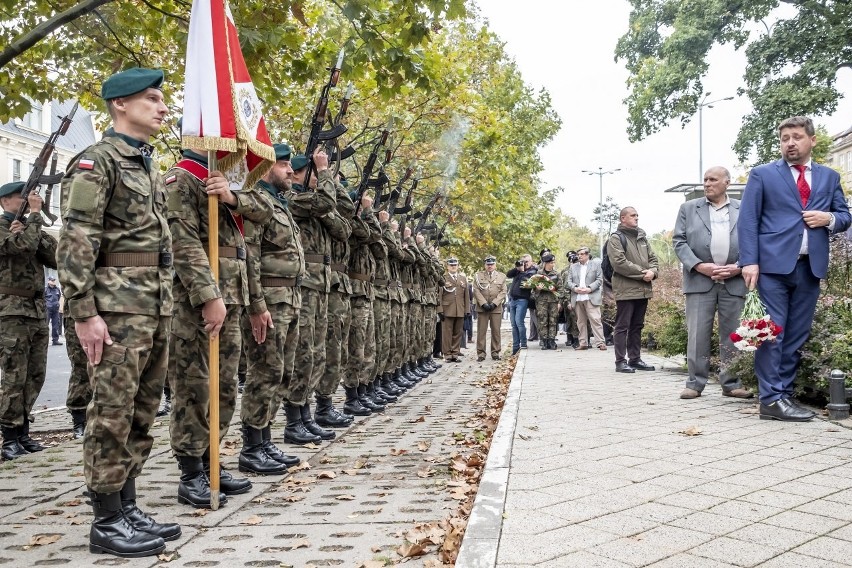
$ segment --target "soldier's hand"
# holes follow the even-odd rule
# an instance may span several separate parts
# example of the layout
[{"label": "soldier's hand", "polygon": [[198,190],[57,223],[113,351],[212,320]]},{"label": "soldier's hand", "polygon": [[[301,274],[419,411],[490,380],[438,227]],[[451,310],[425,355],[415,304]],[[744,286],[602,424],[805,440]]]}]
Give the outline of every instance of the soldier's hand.
[{"label": "soldier's hand", "polygon": [[364,210],[369,210],[371,207],[373,203],[373,198],[369,196],[366,193],[362,196],[361,201],[361,208]]},{"label": "soldier's hand", "polygon": [[25,228],[25,224],[20,221],[16,220],[11,223],[10,228],[10,232],[14,234],[18,234],[23,232]]},{"label": "soldier's hand", "polygon": [[29,207],[31,213],[39,213],[41,210],[44,202],[42,197],[34,191],[29,192],[28,199],[27,199]]},{"label": "soldier's hand", "polygon": [[75,330],[82,348],[91,364],[98,365],[101,361],[104,343],[109,346],[113,344],[108,328],[104,320],[99,316],[94,316],[84,321],[75,321]]},{"label": "soldier's hand", "polygon": [[313,161],[316,168],[317,172],[321,172],[327,170],[329,161],[328,157],[322,147],[318,147],[315,151],[313,155]]},{"label": "soldier's hand", "polygon": [[209,334],[211,338],[217,337],[222,326],[227,313],[225,305],[222,298],[215,298],[205,302],[202,308],[202,316],[205,327],[205,331]]},{"label": "soldier's hand", "polygon": [[407,239],[410,238],[412,232],[410,227],[405,227],[403,234],[403,237]]},{"label": "soldier's hand", "polygon": [[425,242],[425,237],[421,234],[418,233],[415,238],[415,240],[417,244],[421,244]]},{"label": "soldier's hand", "polygon": [[390,217],[389,213],[385,210],[383,210],[378,212],[378,218],[380,222],[385,222],[389,221]]},{"label": "soldier's hand", "polygon": [[274,329],[273,321],[270,313],[268,310],[260,314],[250,315],[250,320],[252,327],[252,333],[256,343],[261,344],[265,342],[268,329]]},{"label": "soldier's hand", "polygon": [[208,196],[217,196],[222,202],[232,206],[237,206],[237,199],[235,195],[230,189],[228,181],[220,171],[210,172],[210,176],[204,180],[206,191]]}]

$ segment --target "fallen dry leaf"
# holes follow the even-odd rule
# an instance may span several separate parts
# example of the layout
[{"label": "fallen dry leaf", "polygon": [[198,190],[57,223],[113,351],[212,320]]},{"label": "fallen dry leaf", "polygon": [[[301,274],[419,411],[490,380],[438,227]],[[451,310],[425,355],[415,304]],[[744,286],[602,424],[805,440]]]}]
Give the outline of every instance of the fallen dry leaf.
[{"label": "fallen dry leaf", "polygon": [[38,534],[31,537],[29,543],[30,546],[41,546],[51,544],[56,542],[61,539],[62,535],[56,534]]},{"label": "fallen dry leaf", "polygon": [[686,436],[697,436],[701,434],[702,430],[695,426],[692,426],[688,428],[679,432],[680,433]]},{"label": "fallen dry leaf", "polygon": [[260,516],[256,515],[253,515],[240,522],[240,524],[245,525],[256,525],[261,524],[263,520]]},{"label": "fallen dry leaf", "polygon": [[360,469],[364,468],[367,464],[368,463],[366,459],[359,459],[357,460],[356,460],[354,465],[354,469]]},{"label": "fallen dry leaf", "polygon": [[436,473],[436,469],[428,468],[423,470],[418,470],[416,473],[418,477],[423,478],[428,478],[432,476]]},{"label": "fallen dry leaf", "polygon": [[404,449],[391,448],[390,453],[393,456],[398,456],[403,455],[408,453],[408,451]]},{"label": "fallen dry leaf", "polygon": [[302,446],[303,448],[312,449],[318,449],[322,446],[316,444],[312,442],[308,442],[310,443],[305,444]]},{"label": "fallen dry leaf", "polygon": [[342,472],[343,474],[353,476],[358,475],[358,470],[356,469],[348,469],[346,470],[342,470]]},{"label": "fallen dry leaf", "polygon": [[176,553],[172,552],[173,553],[162,553],[158,555],[158,560],[164,562],[171,562],[172,560],[176,558]]},{"label": "fallen dry leaf", "polygon": [[298,541],[294,544],[292,548],[295,549],[304,548],[308,548],[312,545],[308,539],[303,539],[299,541]]},{"label": "fallen dry leaf", "polygon": [[426,547],[422,544],[405,541],[397,550],[397,553],[404,558],[409,558],[423,555],[426,551]]},{"label": "fallen dry leaf", "polygon": [[353,495],[339,495],[335,497],[336,500],[347,501],[353,500],[357,498]]},{"label": "fallen dry leaf", "polygon": [[418,447],[419,451],[424,452],[428,451],[431,445],[431,442],[422,441],[418,443]]},{"label": "fallen dry leaf", "polygon": [[337,475],[332,471],[322,471],[317,474],[317,479],[333,479],[337,477]]},{"label": "fallen dry leaf", "polygon": [[300,501],[304,499],[304,496],[290,495],[283,498],[283,501],[288,502],[296,502]]},{"label": "fallen dry leaf", "polygon": [[291,473],[299,471],[308,470],[312,469],[310,465],[307,461],[303,461],[297,465],[288,468],[288,471]]},{"label": "fallen dry leaf", "polygon": [[410,421],[412,423],[420,423],[425,422],[425,416],[422,416],[422,415],[417,418]]},{"label": "fallen dry leaf", "polygon": [[235,448],[222,448],[220,451],[220,455],[227,456],[232,456],[236,455],[240,451]]},{"label": "fallen dry leaf", "polygon": [[80,505],[84,502],[80,499],[76,498],[60,504],[60,506],[75,507]]},{"label": "fallen dry leaf", "polygon": [[383,551],[382,547],[378,546],[373,546],[372,545],[371,550],[373,553],[380,553]]},{"label": "fallen dry leaf", "polygon": [[210,509],[195,509],[195,510],[192,514],[197,517],[203,517],[207,515],[210,511]]}]

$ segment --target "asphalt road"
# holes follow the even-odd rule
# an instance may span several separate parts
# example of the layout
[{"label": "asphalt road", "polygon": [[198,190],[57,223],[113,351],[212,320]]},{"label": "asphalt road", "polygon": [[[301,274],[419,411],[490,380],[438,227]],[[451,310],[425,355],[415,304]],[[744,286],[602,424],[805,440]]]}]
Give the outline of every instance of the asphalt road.
[{"label": "asphalt road", "polygon": [[34,410],[41,410],[65,405],[71,365],[64,345],[59,346],[50,345],[48,350],[47,371],[44,385],[34,407]]}]

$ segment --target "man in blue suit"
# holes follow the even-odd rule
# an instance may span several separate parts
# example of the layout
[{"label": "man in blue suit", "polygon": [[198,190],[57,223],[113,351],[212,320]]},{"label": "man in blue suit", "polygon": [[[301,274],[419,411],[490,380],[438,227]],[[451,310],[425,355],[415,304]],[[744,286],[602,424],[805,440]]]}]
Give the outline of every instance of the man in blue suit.
[{"label": "man in blue suit", "polygon": [[800,358],[800,350],[808,338],[820,289],[819,281],[827,275],[830,234],[845,231],[850,225],[850,215],[837,172],[812,162],[811,154],[816,142],[814,125],[810,118],[798,116],[784,120],[778,127],[783,159],[756,167],[751,171],[742,200],[738,225],[739,261],[746,286],[751,290],[757,286],[770,317],[784,329],[777,341],[762,344],[755,354],[755,371],[758,379],[760,399],[760,418],[788,421],[809,421],[815,416],[812,412],[797,405],[792,398],[794,381]]}]

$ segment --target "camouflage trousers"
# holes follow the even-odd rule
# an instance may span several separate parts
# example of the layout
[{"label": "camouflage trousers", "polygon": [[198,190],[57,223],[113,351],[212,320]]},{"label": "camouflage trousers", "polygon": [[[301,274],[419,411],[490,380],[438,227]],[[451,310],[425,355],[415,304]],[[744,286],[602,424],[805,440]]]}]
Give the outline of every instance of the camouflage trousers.
[{"label": "camouflage trousers", "polygon": [[376,365],[376,338],[374,308],[373,303],[365,296],[351,298],[351,322],[348,338],[348,358],[346,371],[343,380],[345,387],[353,387],[370,382],[374,376],[373,371]]},{"label": "camouflage trousers", "polygon": [[425,357],[432,357],[434,345],[437,333],[437,327],[436,323],[437,317],[437,306],[433,304],[428,304],[424,306],[424,338],[423,353]]},{"label": "camouflage trousers", "polygon": [[0,339],[0,399],[0,425],[9,428],[20,428],[28,418],[45,381],[49,338],[48,326],[45,319],[20,316],[1,316],[0,323],[1,334]]},{"label": "camouflage trousers", "polygon": [[299,308],[286,303],[266,304],[273,321],[274,329],[269,329],[264,343],[258,345],[252,335],[251,323],[248,314],[244,313],[242,320],[242,330],[244,351],[247,362],[246,377],[240,412],[241,420],[253,428],[263,429],[272,422],[283,400],[289,400],[289,388],[292,380],[299,332]]},{"label": "camouflage trousers", "polygon": [[332,290],[328,297],[328,322],[326,338],[326,357],[324,373],[316,388],[316,395],[328,397],[334,394],[338,387],[347,367],[349,352],[349,337],[352,318],[350,302],[350,298],[347,293],[336,290]]},{"label": "camouflage trousers", "polygon": [[570,309],[570,304],[566,299],[565,303],[566,307],[565,308],[566,329],[567,333],[575,338],[579,338],[579,332],[576,309]]},{"label": "camouflage trousers", "polygon": [[423,346],[424,342],[423,329],[423,305],[418,302],[412,302],[408,304],[409,312],[409,334],[410,340],[406,350],[406,361],[413,362],[422,357]]},{"label": "camouflage trousers", "polygon": [[370,371],[368,380],[372,380],[372,378],[383,373],[392,371],[396,368],[391,365],[390,352],[391,318],[391,304],[390,300],[376,297],[373,303],[375,338],[375,365]]},{"label": "camouflage trousers", "polygon": [[325,368],[326,358],[326,339],[328,323],[328,294],[306,287],[301,287],[302,302],[299,318],[299,332],[294,371],[289,390],[289,402],[300,406],[306,404],[319,383]]},{"label": "camouflage trousers", "polygon": [[153,440],[149,433],[157,411],[168,366],[171,317],[105,312],[100,314],[108,327],[113,344],[104,346],[102,361],[98,366],[88,364],[88,373],[92,387],[92,398],[87,409],[87,422],[83,443],[84,472],[87,485],[93,491],[107,493],[119,492],[127,479],[139,477],[152,448]]},{"label": "camouflage trousers", "polygon": [[390,337],[389,354],[389,361],[391,365],[391,369],[395,369],[401,367],[403,360],[405,347],[407,343],[406,315],[405,305],[396,301],[390,301],[390,310],[391,316],[389,333]]},{"label": "camouflage trousers", "polygon": [[[202,457],[209,448],[209,373],[209,334],[205,331],[200,307],[192,307],[188,300],[175,303],[174,321],[172,325],[168,371],[168,379],[172,400],[172,410],[170,420],[171,446],[176,456]],[[219,440],[224,439],[235,411],[237,390],[236,376],[241,350],[241,338],[240,319],[244,307],[240,305],[226,305],[227,313],[219,334]]]},{"label": "camouflage trousers", "polygon": [[92,397],[92,389],[89,379],[87,369],[88,361],[77,336],[73,319],[66,317],[64,321],[64,332],[66,349],[71,365],[66,401],[68,411],[82,410],[86,409]]},{"label": "camouflage trousers", "polygon": [[541,339],[556,339],[558,328],[558,302],[544,299],[536,299],[536,308],[538,320],[538,327]]}]

